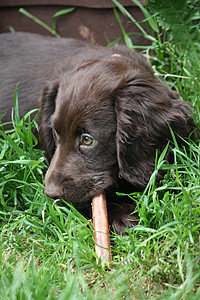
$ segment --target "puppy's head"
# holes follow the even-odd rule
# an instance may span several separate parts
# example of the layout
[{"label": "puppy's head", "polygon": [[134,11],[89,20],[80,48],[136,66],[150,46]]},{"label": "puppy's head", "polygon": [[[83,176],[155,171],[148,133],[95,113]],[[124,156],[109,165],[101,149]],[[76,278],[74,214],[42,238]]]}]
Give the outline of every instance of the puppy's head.
[{"label": "puppy's head", "polygon": [[[193,121],[188,115],[188,107],[184,101],[175,98],[174,94],[156,80],[146,67],[138,66],[119,58],[101,61],[91,61],[70,73],[61,75],[58,81],[53,83],[44,89],[41,108],[40,125],[47,156],[50,162],[50,166],[47,172],[45,180],[45,193],[52,198],[62,197],[80,207],[94,196],[104,191],[109,187],[120,183],[120,177],[137,187],[144,188],[154,170],[156,151],[160,154],[171,137],[169,126],[176,132],[178,136],[187,137],[194,129]],[[169,152],[165,158],[169,160]]]}]

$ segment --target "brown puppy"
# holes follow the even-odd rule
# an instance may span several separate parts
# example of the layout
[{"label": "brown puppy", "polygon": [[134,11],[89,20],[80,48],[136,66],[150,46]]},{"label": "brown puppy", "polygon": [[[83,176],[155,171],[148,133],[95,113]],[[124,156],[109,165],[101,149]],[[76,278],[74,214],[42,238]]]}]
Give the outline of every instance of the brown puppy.
[{"label": "brown puppy", "polygon": [[[30,109],[41,106],[40,127],[47,158],[50,162],[45,181],[45,193],[52,198],[63,198],[78,207],[83,207],[90,202],[92,197],[104,191],[107,195],[110,222],[118,233],[123,234],[125,226],[132,226],[135,217],[129,214],[134,210],[134,203],[127,203],[126,199],[115,195],[116,191],[126,193],[133,192],[137,189],[144,189],[154,171],[156,150],[159,156],[171,138],[169,125],[176,134],[178,142],[181,143],[181,137],[186,138],[196,127],[188,113],[189,109],[185,102],[176,98],[175,94],[155,78],[150,67],[142,56],[128,49],[124,46],[117,46],[110,48],[95,47],[83,42],[71,39],[58,39],[25,33],[14,34],[1,34],[0,39],[0,54],[1,90],[0,113],[9,112],[3,120],[8,120],[13,101],[15,86],[19,81],[19,103],[22,115]],[[166,155],[166,160],[171,161],[171,154],[169,150]],[[157,178],[158,182],[163,174],[159,173]]]}]

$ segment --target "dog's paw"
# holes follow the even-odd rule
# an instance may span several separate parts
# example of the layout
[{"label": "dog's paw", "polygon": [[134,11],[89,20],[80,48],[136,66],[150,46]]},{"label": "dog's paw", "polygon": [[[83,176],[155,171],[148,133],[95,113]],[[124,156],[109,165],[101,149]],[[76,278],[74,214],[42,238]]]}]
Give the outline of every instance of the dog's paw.
[{"label": "dog's paw", "polygon": [[138,221],[139,217],[137,213],[131,214],[133,213],[135,209],[135,205],[134,204],[126,203],[109,203],[108,206],[108,213],[109,223],[111,227],[111,231],[113,228],[115,232],[120,235],[126,235],[125,230],[126,228],[130,228],[138,224]]}]

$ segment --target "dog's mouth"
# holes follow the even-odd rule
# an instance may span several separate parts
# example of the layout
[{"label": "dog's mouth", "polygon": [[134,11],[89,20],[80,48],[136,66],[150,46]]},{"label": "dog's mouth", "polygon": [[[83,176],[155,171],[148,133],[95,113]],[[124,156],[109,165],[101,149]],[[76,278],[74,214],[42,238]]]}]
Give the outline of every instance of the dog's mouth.
[{"label": "dog's mouth", "polygon": [[107,185],[108,184],[105,185],[103,178],[103,174],[101,175],[97,175],[93,176],[92,180],[91,180],[86,183],[79,186],[74,186],[68,185],[66,189],[65,188],[63,196],[62,198],[66,201],[73,204],[76,208],[83,208],[87,206],[90,204],[93,197],[99,195],[97,194],[103,193]]},{"label": "dog's mouth", "polygon": [[62,185],[57,186],[51,182],[46,182],[45,190],[45,194],[51,198],[56,199],[62,199],[68,202],[73,204],[77,208],[83,208],[87,206],[91,201],[93,197],[99,194],[104,192],[109,186],[113,185],[113,180],[106,174],[102,172],[94,175],[88,179],[76,180],[69,179],[62,182]]}]

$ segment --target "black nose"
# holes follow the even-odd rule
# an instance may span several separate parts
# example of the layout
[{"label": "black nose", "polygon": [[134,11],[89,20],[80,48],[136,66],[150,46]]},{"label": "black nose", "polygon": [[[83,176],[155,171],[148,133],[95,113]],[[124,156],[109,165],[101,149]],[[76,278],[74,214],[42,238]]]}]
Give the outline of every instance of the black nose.
[{"label": "black nose", "polygon": [[44,193],[49,197],[54,199],[57,198],[61,198],[64,194],[63,189],[60,187],[55,185],[55,184],[52,183],[45,186],[45,188]]}]

